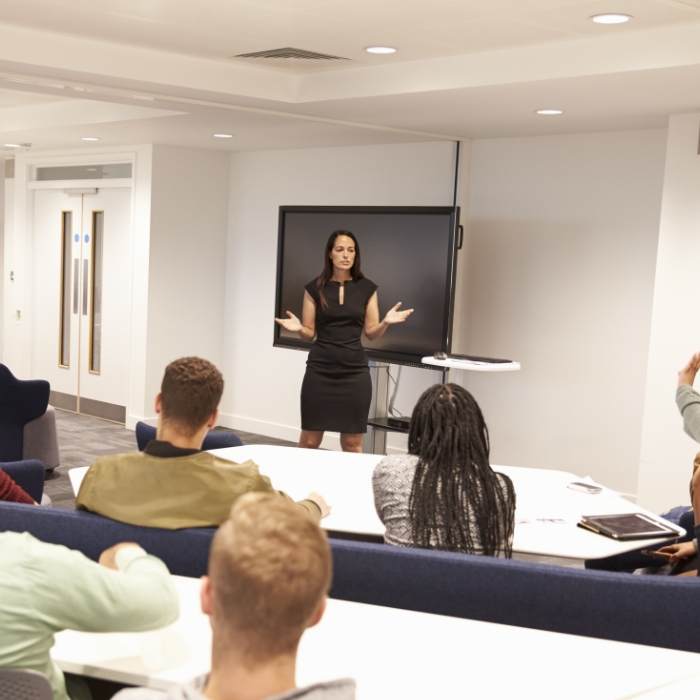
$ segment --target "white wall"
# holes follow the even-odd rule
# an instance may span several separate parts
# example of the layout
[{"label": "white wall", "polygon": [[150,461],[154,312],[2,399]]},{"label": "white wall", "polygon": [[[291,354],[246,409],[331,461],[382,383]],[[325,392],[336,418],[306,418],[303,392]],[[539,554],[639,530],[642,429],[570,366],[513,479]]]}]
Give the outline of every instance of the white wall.
[{"label": "white wall", "polygon": [[228,153],[155,145],[152,149],[152,180],[150,196],[150,241],[148,253],[148,281],[145,377],[141,380],[143,388],[143,413],[139,416],[139,408],[135,407],[127,425],[140,418],[154,420],[153,401],[159,389],[164,369],[169,362],[182,356],[195,355],[208,359],[218,366],[223,366],[224,297],[230,160]]},{"label": "white wall", "polygon": [[468,317],[462,319],[461,339],[470,353],[510,358],[522,362],[520,373],[469,375],[467,385],[483,408],[492,439],[492,463],[564,470],[601,480],[605,484],[627,494],[636,494],[657,241],[663,183],[666,131],[650,131],[473,141],[471,154],[469,242]]},{"label": "white wall", "polygon": [[670,117],[653,308],[648,368],[646,376],[646,395],[639,475],[639,503],[660,513],[671,506],[689,503],[688,486],[692,471],[693,459],[700,447],[682,431],[682,420],[674,401],[678,370],[685,365],[691,354],[700,350],[700,329],[698,305],[700,298],[700,275],[697,270],[700,257],[700,157],[698,153],[700,113]]},{"label": "white wall", "polygon": [[[4,279],[4,242],[8,216],[12,216],[12,205],[14,178],[5,178],[5,158],[0,155],[0,268],[3,272]],[[0,283],[0,329],[4,328],[4,284]],[[3,355],[3,337],[0,333],[0,359]]]},{"label": "white wall", "polygon": [[[290,440],[298,439],[300,422],[299,395],[307,353],[272,347],[278,220],[279,205],[452,205],[454,166],[454,143],[437,143],[240,153],[231,155],[230,201],[224,347],[224,373],[226,384],[221,421],[224,425]],[[439,372],[405,367],[396,407],[408,415],[420,393],[439,379]],[[337,437],[328,436],[323,446],[337,448]],[[391,445],[401,450],[401,436],[391,436]]]}]

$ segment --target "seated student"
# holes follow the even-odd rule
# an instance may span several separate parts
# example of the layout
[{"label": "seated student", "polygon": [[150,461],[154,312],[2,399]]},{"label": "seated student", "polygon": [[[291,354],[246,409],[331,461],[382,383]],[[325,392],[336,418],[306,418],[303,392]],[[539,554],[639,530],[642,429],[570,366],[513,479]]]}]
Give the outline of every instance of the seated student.
[{"label": "seated student", "polygon": [[[690,359],[688,363],[679,373],[678,387],[676,393],[676,403],[683,417],[684,427],[685,432],[696,441],[700,443],[700,394],[692,387],[700,367],[700,353],[696,353]],[[690,487],[691,500],[695,517],[695,530],[693,539],[687,542],[662,547],[660,551],[670,553],[674,555],[670,560],[671,564],[696,556],[698,552],[698,537],[700,530],[700,462],[696,456]],[[688,575],[696,575],[695,572],[688,572]],[[700,577],[700,568],[696,574]]]},{"label": "seated student", "polygon": [[0,469],[0,501],[4,501],[28,504],[35,504],[34,499],[21,488],[10,476]]},{"label": "seated student", "polygon": [[488,431],[478,404],[466,390],[455,384],[434,385],[425,391],[414,408],[410,423],[407,455],[393,455],[385,458],[376,466],[373,476],[375,508],[386,529],[385,540],[388,544],[499,556],[511,556],[514,527],[515,495],[510,477],[495,472],[490,468]]},{"label": "seated student", "polygon": [[81,700],[91,696],[83,679],[64,675],[50,657],[49,652],[54,643],[54,634],[65,629],[94,632],[133,632],[157,629],[173,623],[179,616],[179,599],[167,569],[161,560],[149,555],[135,543],[120,543],[103,552],[97,564],[78,552],[65,547],[41,542],[28,533],[2,532],[0,538],[0,667],[31,669],[44,673],[50,680],[55,700]]},{"label": "seated student", "polygon": [[[666,546],[661,547],[659,551],[675,554],[671,559],[642,554],[642,550],[649,550],[648,546],[618,555],[594,560],[585,560],[585,567],[589,569],[631,573],[640,568],[649,568],[660,567],[669,562],[673,564],[689,559],[697,554],[697,543],[692,525],[699,523],[696,514],[700,512],[700,452],[694,461],[693,476],[690,489],[693,506],[692,510],[686,507],[686,511],[680,516],[679,525],[685,529],[687,534]],[[685,433],[700,443],[700,395],[692,388],[697,373],[700,369],[700,353],[696,353],[690,359],[686,366],[679,371],[676,393],[676,402],[683,418]]]},{"label": "seated student", "polygon": [[214,538],[210,552],[208,577],[202,578],[201,599],[202,611],[210,617],[213,636],[211,673],[190,686],[176,687],[167,692],[145,689],[126,689],[114,696],[114,700],[302,700],[352,700],[355,696],[355,682],[349,679],[318,683],[299,690],[296,685],[295,671],[298,646],[304,631],[320,622],[324,612],[332,571],[331,553],[324,533],[304,512],[289,502],[269,494],[248,494],[238,499],[232,509],[230,519],[221,526]]},{"label": "seated student", "polygon": [[[257,466],[250,460],[239,464],[200,450],[209,429],[215,426],[224,383],[222,376],[212,363],[196,357],[186,357],[172,362],[167,368],[154,406],[158,416],[157,437],[146,445],[144,451],[100,457],[86,473],[76,499],[76,508],[95,512],[115,520],[136,525],[174,529],[197,527],[215,527],[227,519],[232,503],[246,492],[270,492],[288,498],[285,494],[274,490],[268,478],[260,474]],[[320,495],[313,493],[297,504],[318,521],[331,510]]]}]

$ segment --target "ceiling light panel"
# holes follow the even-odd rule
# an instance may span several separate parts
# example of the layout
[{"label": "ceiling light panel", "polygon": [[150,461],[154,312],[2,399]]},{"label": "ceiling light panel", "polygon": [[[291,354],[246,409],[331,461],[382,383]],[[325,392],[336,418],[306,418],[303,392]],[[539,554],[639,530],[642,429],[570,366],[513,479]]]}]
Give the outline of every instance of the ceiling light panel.
[{"label": "ceiling light panel", "polygon": [[[613,5],[609,0],[595,0],[591,2],[586,2],[544,9],[534,12],[515,13],[510,17],[519,21],[536,23],[537,25],[549,27],[570,33],[569,39],[578,36],[606,36],[611,34],[635,32],[642,29],[654,29],[676,24],[700,24],[700,14],[689,7],[681,4],[656,0],[615,0]],[[615,23],[605,23],[604,17],[628,20]]]},{"label": "ceiling light panel", "polygon": [[598,24],[610,25],[627,23],[634,18],[630,15],[610,13],[611,14],[606,14],[594,15],[589,18],[593,21]]}]

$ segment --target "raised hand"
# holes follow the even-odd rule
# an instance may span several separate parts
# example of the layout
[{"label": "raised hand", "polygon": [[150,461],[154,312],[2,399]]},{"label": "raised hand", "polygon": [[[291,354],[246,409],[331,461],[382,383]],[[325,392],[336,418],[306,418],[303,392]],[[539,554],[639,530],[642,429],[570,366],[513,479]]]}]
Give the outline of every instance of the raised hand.
[{"label": "raised hand", "polygon": [[678,376],[678,386],[687,385],[693,386],[696,374],[700,369],[700,353],[695,353],[684,368],[679,371]]},{"label": "raised hand", "polygon": [[292,312],[288,311],[286,313],[289,318],[287,319],[281,319],[275,318],[275,321],[281,326],[287,330],[291,332],[298,332],[302,329],[302,325],[299,319]]},{"label": "raised hand", "polygon": [[391,325],[404,322],[413,311],[413,309],[410,309],[402,311],[398,310],[401,305],[401,302],[399,302],[391,309],[387,313],[384,319],[384,323]]}]

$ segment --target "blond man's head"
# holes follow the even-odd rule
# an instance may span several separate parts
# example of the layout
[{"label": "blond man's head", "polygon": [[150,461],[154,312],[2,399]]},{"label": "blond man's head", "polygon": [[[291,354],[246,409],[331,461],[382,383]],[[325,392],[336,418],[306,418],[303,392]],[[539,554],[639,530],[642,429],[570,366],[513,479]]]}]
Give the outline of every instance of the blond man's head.
[{"label": "blond man's head", "polygon": [[213,541],[209,561],[209,577],[211,581],[211,614],[217,645],[231,645],[251,663],[262,663],[280,655],[294,653],[303,633],[320,616],[331,582],[332,568],[331,553],[324,533],[299,506],[279,495],[258,493],[242,496],[233,506],[230,517],[219,529]]}]

